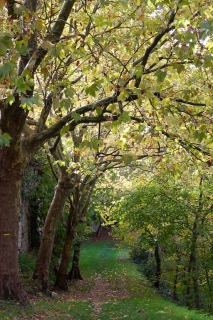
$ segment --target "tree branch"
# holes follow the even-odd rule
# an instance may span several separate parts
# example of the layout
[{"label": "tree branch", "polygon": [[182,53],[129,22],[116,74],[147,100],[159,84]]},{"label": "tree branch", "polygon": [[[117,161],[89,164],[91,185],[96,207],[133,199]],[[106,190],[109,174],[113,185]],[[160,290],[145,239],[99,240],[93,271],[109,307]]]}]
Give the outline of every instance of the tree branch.
[{"label": "tree branch", "polygon": [[44,58],[46,55],[48,51],[49,50],[45,48],[45,43],[50,42],[56,45],[59,41],[62,33],[64,29],[64,27],[69,16],[74,4],[75,4],[76,0],[64,0],[63,4],[60,11],[57,19],[50,32],[45,38],[44,40],[35,52],[29,61],[25,68],[26,71],[26,69],[30,71],[34,74],[41,62]]},{"label": "tree branch", "polygon": [[[166,34],[172,30],[176,29],[174,28],[176,27],[170,25],[174,22],[174,21],[176,14],[178,10],[178,6],[177,9],[172,11],[166,27],[160,32],[156,35],[151,44],[147,47],[143,56],[139,59],[133,63],[133,67],[141,63],[143,70],[144,70],[150,56],[153,51],[159,42],[164,36]],[[138,88],[140,84],[141,80],[141,77],[138,77],[135,82],[135,86]]]}]

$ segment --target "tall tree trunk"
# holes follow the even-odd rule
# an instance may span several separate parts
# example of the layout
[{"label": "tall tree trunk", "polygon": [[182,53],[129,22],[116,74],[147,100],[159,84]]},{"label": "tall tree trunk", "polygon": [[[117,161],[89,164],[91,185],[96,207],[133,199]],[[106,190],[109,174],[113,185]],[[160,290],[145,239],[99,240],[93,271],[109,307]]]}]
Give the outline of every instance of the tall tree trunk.
[{"label": "tall tree trunk", "polygon": [[70,194],[71,190],[75,184],[76,179],[76,175],[69,175],[65,170],[61,169],[59,180],[57,185],[55,189],[55,193],[46,218],[44,226],[43,231],[41,242],[37,259],[36,266],[34,272],[33,277],[40,285],[42,290],[48,295],[50,295],[49,282],[49,271],[54,240],[57,226],[58,220],[62,215],[64,210],[65,203],[69,194]]},{"label": "tall tree trunk", "polygon": [[155,248],[155,253],[156,267],[156,271],[155,276],[156,282],[155,280],[154,286],[158,289],[160,286],[161,270],[161,260],[159,250],[159,246],[158,244]]},{"label": "tall tree trunk", "polygon": [[21,286],[18,263],[18,228],[19,218],[20,200],[21,182],[25,165],[23,160],[22,164],[17,154],[12,148],[0,147],[0,218],[1,216],[0,225],[0,297],[8,299],[14,298],[20,301],[23,305],[27,305],[28,301],[26,296]]},{"label": "tall tree trunk", "polygon": [[64,290],[68,290],[67,277],[67,272],[70,260],[71,253],[72,249],[73,241],[76,235],[77,219],[77,213],[73,210],[72,206],[71,206],[68,218],[65,243],[62,254],[61,262],[58,270],[55,285],[60,288]]},{"label": "tall tree trunk", "polygon": [[177,264],[174,277],[173,288],[173,300],[177,301],[178,299],[177,291],[178,277],[178,273],[179,271],[178,266]]},{"label": "tall tree trunk", "polygon": [[81,276],[80,267],[79,262],[80,264],[80,260],[81,244],[82,244],[81,241],[77,240],[74,249],[73,260],[72,267],[68,275],[68,279],[71,280],[83,280],[83,277]]},{"label": "tall tree trunk", "polygon": [[85,217],[87,212],[91,197],[94,186],[97,179],[93,177],[87,185],[88,180],[91,176],[86,176],[83,181],[81,185],[76,186],[73,195],[73,201],[70,201],[70,206],[71,204],[69,215],[67,229],[66,238],[61,260],[59,268],[57,273],[56,286],[62,289],[67,290],[68,286],[67,281],[67,276],[71,253],[73,241],[76,234],[76,229],[78,224],[81,219]]},{"label": "tall tree trunk", "polygon": [[[197,217],[196,219],[193,226],[193,227],[192,241],[191,250],[189,258],[188,269],[188,275],[186,291],[186,305],[190,307],[194,306],[195,308],[199,309],[200,307],[200,303],[199,288],[197,276],[196,274],[197,270],[197,240],[198,236],[197,231]],[[193,289],[193,293],[192,295],[192,291]]]}]

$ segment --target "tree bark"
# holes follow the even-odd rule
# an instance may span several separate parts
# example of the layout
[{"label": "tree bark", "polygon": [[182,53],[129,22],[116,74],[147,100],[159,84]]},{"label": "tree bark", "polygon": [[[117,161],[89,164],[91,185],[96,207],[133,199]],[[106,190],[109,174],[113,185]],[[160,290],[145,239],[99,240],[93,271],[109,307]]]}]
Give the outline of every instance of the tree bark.
[{"label": "tree bark", "polygon": [[73,209],[71,206],[68,218],[65,243],[62,254],[61,262],[58,270],[55,285],[61,289],[66,290],[68,289],[67,278],[67,272],[71,254],[73,242],[74,239],[76,234],[77,222],[77,213]]},{"label": "tree bark", "polygon": [[173,300],[178,301],[177,289],[178,279],[178,273],[179,271],[178,266],[177,264],[174,277],[173,288]]},{"label": "tree bark", "polygon": [[[191,307],[194,305],[195,308],[198,309],[200,308],[200,302],[199,289],[198,280],[196,275],[197,269],[197,241],[198,235],[197,218],[197,216],[193,226],[193,227],[192,241],[191,250],[189,258],[188,269],[188,277],[186,291],[186,302],[187,306]],[[192,294],[192,289],[194,294]],[[193,288],[192,286],[193,283]]]},{"label": "tree bark", "polygon": [[58,219],[62,216],[64,209],[65,203],[69,194],[71,190],[75,184],[75,179],[76,175],[70,175],[63,169],[61,169],[59,180],[57,185],[55,189],[55,193],[46,218],[44,226],[43,231],[41,242],[37,259],[36,266],[34,272],[33,277],[40,285],[42,290],[48,295],[50,295],[49,280],[49,271],[54,240],[57,226]]},{"label": "tree bark", "polygon": [[0,217],[1,215],[0,225],[0,297],[8,299],[14,298],[21,302],[23,305],[27,305],[28,301],[21,284],[20,279],[18,263],[18,227],[19,219],[20,197],[21,183],[25,165],[24,161],[20,161],[19,154],[12,148],[4,147],[0,147],[0,204],[1,202],[0,211]]},{"label": "tree bark", "polygon": [[83,277],[81,276],[80,267],[79,262],[80,264],[80,259],[81,245],[81,241],[77,240],[77,241],[74,248],[73,261],[72,267],[68,275],[68,279],[71,280],[83,280]]},{"label": "tree bark", "polygon": [[89,182],[87,181],[91,178],[88,174],[84,179],[81,185],[76,186],[73,195],[73,202],[70,198],[70,209],[67,228],[66,238],[61,260],[57,275],[57,277],[55,285],[62,289],[67,290],[68,286],[67,281],[67,276],[71,253],[73,241],[76,234],[76,229],[78,224],[86,215],[90,201],[92,193],[97,177],[93,178]]},{"label": "tree bark", "polygon": [[155,276],[156,282],[155,280],[154,286],[154,288],[155,286],[158,290],[160,286],[161,270],[161,260],[159,252],[159,245],[156,245],[155,249],[155,253],[156,267],[156,271]]}]

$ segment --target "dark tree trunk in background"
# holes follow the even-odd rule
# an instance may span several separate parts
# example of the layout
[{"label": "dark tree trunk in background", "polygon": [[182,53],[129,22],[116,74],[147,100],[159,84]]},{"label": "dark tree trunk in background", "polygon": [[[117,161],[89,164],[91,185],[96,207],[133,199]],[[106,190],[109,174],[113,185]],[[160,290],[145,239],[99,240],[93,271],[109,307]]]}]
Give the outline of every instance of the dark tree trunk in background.
[{"label": "dark tree trunk in background", "polygon": [[159,245],[158,244],[155,248],[155,254],[156,266],[156,270],[155,277],[156,281],[154,283],[154,287],[156,287],[158,289],[160,287],[160,283],[161,273],[162,272],[161,267],[161,261],[159,249]]},{"label": "dark tree trunk in background", "polygon": [[176,267],[174,278],[173,289],[173,300],[177,301],[178,299],[177,290],[178,278],[178,274],[179,270],[177,265]]},{"label": "dark tree trunk in background", "polygon": [[77,240],[75,245],[74,248],[73,260],[72,267],[68,275],[68,279],[71,280],[83,280],[83,277],[81,276],[80,267],[79,262],[80,264],[80,258],[81,246],[82,242]]},{"label": "dark tree trunk in background", "polygon": [[40,285],[42,290],[48,295],[50,295],[49,282],[49,272],[52,252],[54,241],[58,220],[62,216],[64,209],[65,203],[69,194],[70,194],[71,190],[75,184],[75,179],[76,175],[70,176],[66,171],[62,169],[60,175],[58,183],[55,189],[55,193],[47,215],[44,226],[42,236],[41,242],[37,259],[36,265],[33,276],[33,279],[37,280],[38,284]]},{"label": "dark tree trunk in background", "polygon": [[39,221],[38,223],[39,205],[36,195],[31,198],[29,209],[29,225],[30,233],[29,235],[30,249],[38,249],[40,244]]},{"label": "dark tree trunk in background", "polygon": [[186,302],[187,306],[191,307],[195,307],[197,309],[201,308],[200,307],[200,303],[199,288],[197,274],[197,246],[198,232],[198,228],[197,224],[198,216],[196,216],[195,221],[193,225],[192,240],[192,242],[190,250],[191,250],[189,258],[188,267],[186,294]]}]

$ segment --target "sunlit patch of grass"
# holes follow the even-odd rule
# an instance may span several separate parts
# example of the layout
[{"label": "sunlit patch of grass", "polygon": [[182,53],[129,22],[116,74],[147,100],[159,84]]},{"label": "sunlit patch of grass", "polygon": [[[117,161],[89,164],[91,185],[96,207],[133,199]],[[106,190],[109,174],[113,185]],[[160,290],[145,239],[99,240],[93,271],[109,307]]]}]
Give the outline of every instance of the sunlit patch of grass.
[{"label": "sunlit patch of grass", "polygon": [[102,310],[101,315],[98,319],[100,320],[109,319],[109,320],[117,318],[119,319],[144,320],[205,320],[213,319],[208,316],[200,314],[195,311],[190,311],[185,308],[177,306],[167,301],[162,298],[156,299],[155,296],[148,298],[132,298],[120,300],[116,300],[111,303],[107,303],[102,306]]}]

